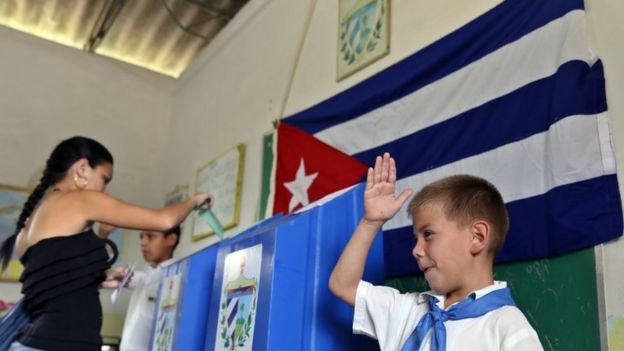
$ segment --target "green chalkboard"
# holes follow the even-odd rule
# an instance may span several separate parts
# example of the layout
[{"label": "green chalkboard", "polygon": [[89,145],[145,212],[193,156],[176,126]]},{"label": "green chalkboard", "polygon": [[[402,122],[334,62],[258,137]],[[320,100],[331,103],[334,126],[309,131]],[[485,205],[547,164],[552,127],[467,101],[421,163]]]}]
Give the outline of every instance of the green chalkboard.
[{"label": "green chalkboard", "polygon": [[262,147],[262,161],[261,190],[258,217],[258,221],[266,218],[271,185],[270,183],[271,179],[271,171],[274,159],[273,150],[274,131],[272,131],[263,136]]},{"label": "green chalkboard", "polygon": [[[600,350],[598,306],[594,249],[583,250],[552,258],[501,265],[495,267],[495,279],[507,281],[512,290],[517,305],[525,314],[539,335],[545,350],[587,351]],[[426,282],[422,276],[387,279],[386,285],[392,286],[404,292],[429,290]]]}]

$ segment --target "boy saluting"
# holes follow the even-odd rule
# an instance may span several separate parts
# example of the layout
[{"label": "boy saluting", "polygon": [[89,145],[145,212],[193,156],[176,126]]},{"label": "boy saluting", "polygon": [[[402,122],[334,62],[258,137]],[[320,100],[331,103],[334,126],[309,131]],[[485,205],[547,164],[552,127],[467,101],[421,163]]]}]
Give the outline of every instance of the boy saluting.
[{"label": "boy saluting", "polygon": [[333,270],[329,284],[332,293],[355,308],[353,326],[354,333],[367,335],[378,340],[381,350],[543,350],[536,333],[520,310],[516,307],[506,283],[493,280],[493,261],[503,244],[508,225],[508,215],[501,195],[493,185],[484,179],[467,175],[457,175],[444,178],[428,185],[415,195],[408,208],[417,242],[412,252],[432,291],[402,294],[390,287],[376,286],[361,280],[366,259],[372,242],[384,223],[395,215],[413,191],[406,189],[397,197],[395,193],[396,179],[395,160],[387,153],[377,157],[374,169],[369,167],[364,198],[365,213]]}]

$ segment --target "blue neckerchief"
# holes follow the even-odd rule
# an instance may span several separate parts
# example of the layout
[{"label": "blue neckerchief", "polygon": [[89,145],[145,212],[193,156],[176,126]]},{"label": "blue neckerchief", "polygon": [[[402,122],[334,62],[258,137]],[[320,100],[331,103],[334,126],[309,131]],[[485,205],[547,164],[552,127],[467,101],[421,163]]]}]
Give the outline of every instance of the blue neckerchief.
[{"label": "blue neckerchief", "polygon": [[428,300],[429,310],[421,319],[413,332],[402,347],[401,351],[407,351],[409,350],[418,351],[429,329],[433,328],[431,351],[446,351],[446,329],[443,323],[448,320],[457,320],[467,318],[475,318],[494,310],[507,305],[515,306],[509,287],[495,290],[476,300],[473,294],[447,310],[440,309],[437,304],[438,300],[434,297],[430,296]]}]

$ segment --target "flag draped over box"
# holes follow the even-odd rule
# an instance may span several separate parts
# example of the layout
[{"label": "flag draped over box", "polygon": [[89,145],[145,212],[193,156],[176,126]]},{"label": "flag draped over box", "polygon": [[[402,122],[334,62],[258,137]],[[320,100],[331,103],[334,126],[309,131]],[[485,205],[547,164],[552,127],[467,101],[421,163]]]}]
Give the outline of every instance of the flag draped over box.
[{"label": "flag draped over box", "polygon": [[[457,30],[370,78],[310,108],[282,119],[278,131],[274,212],[289,212],[328,193],[363,179],[366,167],[374,164],[374,157],[388,150],[398,162],[398,189],[409,187],[417,190],[428,183],[451,174],[473,174],[486,178],[499,188],[509,209],[511,226],[498,262],[547,257],[607,241],[622,235],[622,213],[607,115],[603,66],[588,46],[583,0],[507,0]],[[418,272],[410,250],[414,242],[410,219],[404,209],[383,227],[387,276],[399,276]]]}]

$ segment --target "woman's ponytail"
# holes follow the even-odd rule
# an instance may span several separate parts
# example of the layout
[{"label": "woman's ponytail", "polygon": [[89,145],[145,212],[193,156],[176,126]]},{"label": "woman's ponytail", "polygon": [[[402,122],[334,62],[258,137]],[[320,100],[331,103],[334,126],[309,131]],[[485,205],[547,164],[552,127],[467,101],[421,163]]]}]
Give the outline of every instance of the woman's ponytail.
[{"label": "woman's ponytail", "polygon": [[47,161],[45,169],[38,185],[29,196],[23,207],[17,221],[14,233],[4,241],[0,247],[0,272],[5,270],[11,258],[16,241],[17,236],[40,201],[49,187],[53,186],[65,177],[70,167],[77,161],[84,158],[88,160],[90,167],[94,168],[98,165],[105,163],[113,164],[113,158],[109,151],[100,143],[92,139],[79,136],[64,140],[55,147]]},{"label": "woman's ponytail", "polygon": [[29,196],[25,203],[17,221],[14,233],[3,242],[0,248],[0,272],[5,270],[11,258],[15,244],[17,236],[24,226],[26,222],[50,185],[45,174],[44,175],[37,186]]}]

